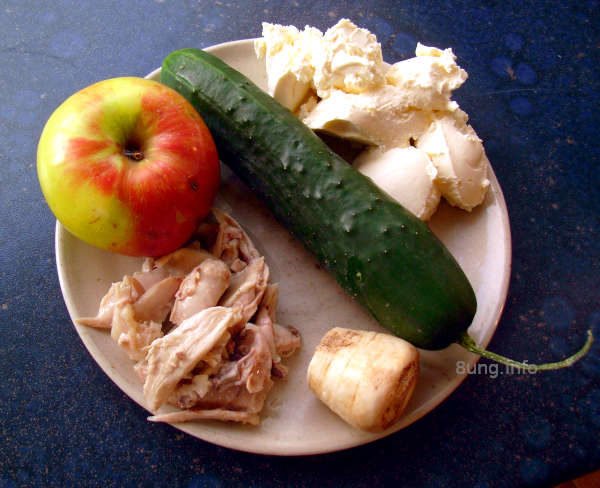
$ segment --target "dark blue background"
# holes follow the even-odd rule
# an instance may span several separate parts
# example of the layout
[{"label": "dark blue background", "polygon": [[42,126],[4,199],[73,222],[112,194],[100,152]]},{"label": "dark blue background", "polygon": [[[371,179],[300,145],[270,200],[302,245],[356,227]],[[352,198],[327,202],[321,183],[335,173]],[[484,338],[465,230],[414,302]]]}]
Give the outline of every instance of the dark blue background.
[{"label": "dark blue background", "polygon": [[159,66],[169,51],[184,47],[204,47],[229,40],[261,36],[261,21],[326,28],[345,16],[377,33],[388,62],[412,55],[416,41],[443,48],[451,46],[471,77],[455,97],[482,138],[508,203],[513,235],[513,270],[506,310],[490,348],[502,353],[539,362],[562,357],[580,345],[588,327],[600,337],[599,266],[600,60],[600,4],[596,1],[565,2],[497,1],[371,1],[363,8],[352,2],[299,1],[295,2],[56,1],[4,0],[0,8],[0,250],[0,487],[53,485],[104,486],[375,486],[393,482],[394,486],[469,486],[488,487],[548,485],[600,467],[600,342],[596,343],[586,359],[569,370],[534,375],[506,376],[472,375],[445,403],[411,427],[376,443],[340,453],[302,458],[276,458],[240,453],[201,442],[166,425],[147,423],[147,414],[110,382],[86,351],[71,324],[59,288],[53,251],[54,219],[40,194],[35,168],[37,140],[47,117],[66,96],[95,81],[121,75],[144,75]]}]

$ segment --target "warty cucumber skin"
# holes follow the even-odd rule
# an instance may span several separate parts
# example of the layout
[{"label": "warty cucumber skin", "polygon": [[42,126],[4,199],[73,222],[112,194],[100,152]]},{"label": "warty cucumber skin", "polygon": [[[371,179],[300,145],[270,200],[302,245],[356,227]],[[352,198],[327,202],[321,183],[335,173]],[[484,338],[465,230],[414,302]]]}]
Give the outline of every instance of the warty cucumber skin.
[{"label": "warty cucumber skin", "polygon": [[424,349],[441,349],[456,341],[472,322],[476,309],[476,298],[470,283],[450,253],[423,222],[414,216],[328,148],[319,138],[289,111],[245,77],[213,55],[197,49],[183,49],[169,54],[162,64],[161,81],[186,97],[203,117],[216,142],[220,157],[242,180],[266,202],[276,218],[304,244],[335,277],[342,287],[366,307],[380,324],[399,336]]}]

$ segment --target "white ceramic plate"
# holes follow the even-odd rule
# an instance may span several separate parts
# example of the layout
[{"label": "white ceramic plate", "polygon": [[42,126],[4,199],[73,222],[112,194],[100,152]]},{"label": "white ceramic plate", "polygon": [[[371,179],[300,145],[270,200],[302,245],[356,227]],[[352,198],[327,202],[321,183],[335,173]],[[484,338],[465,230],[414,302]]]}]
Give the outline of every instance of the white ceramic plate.
[{"label": "white ceramic plate", "polygon": [[[327,330],[334,326],[362,329],[382,330],[361,307],[349,299],[328,274],[316,266],[316,261],[280,226],[237,178],[225,169],[223,183],[217,205],[229,212],[240,222],[266,257],[273,280],[280,283],[279,323],[295,325],[302,332],[303,348],[297,355],[287,361],[290,371],[288,379],[278,382],[271,393],[259,428],[213,421],[180,424],[176,427],[196,437],[218,445],[250,452],[280,455],[318,454],[357,446],[391,434],[414,422],[437,406],[466,378],[457,372],[457,360],[473,365],[477,357],[454,345],[443,351],[422,351],[420,379],[414,395],[401,421],[383,434],[364,433],[351,428],[319,402],[308,389],[305,379],[307,367],[315,347]],[[462,265],[476,292],[479,307],[469,332],[479,344],[487,345],[497,325],[505,302],[510,272],[511,248],[509,221],[505,202],[498,182],[490,167],[491,187],[484,204],[469,214],[442,204],[431,222],[432,228]],[[141,260],[110,254],[89,246],[75,238],[57,223],[55,244],[59,277],[63,295],[72,319],[95,314],[100,300],[112,282],[140,267]],[[132,364],[106,332],[74,325],[84,344],[105,373],[132,399],[144,407],[141,385],[133,370]],[[264,88],[266,81],[264,66],[256,60],[251,39],[216,45],[208,49]],[[148,76],[158,78],[158,70]],[[146,428],[153,429],[155,424],[149,423]]]}]

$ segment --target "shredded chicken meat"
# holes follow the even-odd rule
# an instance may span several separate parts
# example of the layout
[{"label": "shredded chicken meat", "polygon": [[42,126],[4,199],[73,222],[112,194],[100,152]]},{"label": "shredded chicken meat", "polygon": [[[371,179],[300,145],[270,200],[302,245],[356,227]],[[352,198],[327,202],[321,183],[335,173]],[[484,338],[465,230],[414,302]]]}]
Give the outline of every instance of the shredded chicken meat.
[{"label": "shredded chicken meat", "polygon": [[[295,352],[301,345],[300,335],[295,328],[277,324],[276,317],[279,290],[277,284],[269,283],[269,268],[247,234],[233,218],[220,210],[213,209],[213,221],[203,223],[199,229],[198,239],[190,245],[158,259],[146,258],[140,270],[113,284],[102,299],[96,317],[81,317],[77,322],[82,325],[110,329],[111,336],[130,358],[143,384],[143,392],[149,409],[156,413],[148,420],[173,423],[200,420],[221,420],[257,425],[267,397],[276,379],[285,377],[288,371],[281,361]],[[166,403],[180,410],[157,412]]]},{"label": "shredded chicken meat", "polygon": [[177,325],[187,318],[207,308],[216,306],[224,292],[229,288],[231,273],[227,265],[220,260],[211,258],[204,261],[192,270],[182,281],[177,292],[174,304],[170,314],[170,321]]},{"label": "shredded chicken meat", "polygon": [[212,253],[229,265],[232,271],[237,272],[241,271],[244,267],[252,261],[260,257],[259,253],[245,231],[241,227],[231,216],[217,209],[213,209],[213,213],[219,225],[215,242],[212,248]]}]

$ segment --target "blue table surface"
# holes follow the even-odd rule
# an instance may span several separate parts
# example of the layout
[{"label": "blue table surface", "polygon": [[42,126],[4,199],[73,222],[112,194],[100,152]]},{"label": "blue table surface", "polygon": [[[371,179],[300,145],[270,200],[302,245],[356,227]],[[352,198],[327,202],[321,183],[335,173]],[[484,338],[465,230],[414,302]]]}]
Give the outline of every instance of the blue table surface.
[{"label": "blue table surface", "polygon": [[470,78],[455,96],[483,140],[507,201],[512,226],[513,266],[507,305],[490,348],[504,354],[542,363],[576,350],[590,327],[600,336],[599,275],[600,155],[600,4],[596,1],[563,2],[501,1],[392,1],[352,2],[292,1],[231,2],[185,1],[57,1],[4,0],[0,8],[0,213],[0,376],[0,486],[379,486],[547,486],[600,467],[600,342],[582,362],[567,370],[529,375],[470,375],[452,396],[427,416],[406,429],[377,442],[343,452],[298,458],[270,457],[234,451],[201,441],[164,424],[148,424],[147,413],[114,385],[86,351],[70,321],[58,284],[54,251],[54,219],[41,195],[36,174],[36,144],[45,120],[65,97],[94,81],[121,75],[144,75],[157,67],[171,50],[261,36],[261,21],[326,28],[345,16],[377,34],[388,62],[411,57],[417,41],[439,47],[452,47]]}]

